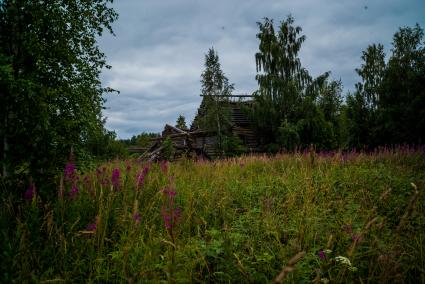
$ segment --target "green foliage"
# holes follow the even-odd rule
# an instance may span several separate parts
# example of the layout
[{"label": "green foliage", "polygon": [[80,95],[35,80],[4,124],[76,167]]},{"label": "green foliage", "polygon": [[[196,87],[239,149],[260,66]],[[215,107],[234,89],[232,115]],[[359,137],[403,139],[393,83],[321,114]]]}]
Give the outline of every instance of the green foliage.
[{"label": "green foliage", "polygon": [[270,145],[278,145],[288,150],[294,150],[297,146],[304,147],[314,144],[320,149],[328,149],[337,147],[339,131],[338,118],[340,112],[342,85],[340,81],[328,81],[329,71],[314,79],[310,76],[307,70],[302,67],[298,55],[305,38],[301,33],[302,29],[294,25],[294,19],[290,15],[286,20],[280,23],[277,33],[271,20],[266,17],[263,23],[258,23],[260,31],[256,36],[260,41],[259,50],[256,54],[257,74],[256,78],[258,82],[259,88],[255,93],[255,101],[248,113],[258,130]]},{"label": "green foliage", "polygon": [[186,124],[185,117],[183,115],[179,115],[179,116],[176,122],[176,127],[183,130],[188,130],[188,128]]},{"label": "green foliage", "polygon": [[210,48],[208,52],[205,56],[205,69],[201,76],[201,86],[202,84],[201,95],[203,98],[201,105],[202,112],[199,119],[195,123],[198,128],[217,133],[218,142],[217,145],[219,152],[223,152],[224,142],[226,138],[231,136],[231,111],[229,101],[229,97],[234,88],[233,84],[229,84],[228,79],[224,74],[221,68],[218,55],[213,48]]},{"label": "green foliage", "polygon": [[278,130],[279,134],[278,140],[277,141],[282,148],[288,151],[294,151],[297,146],[300,145],[300,138],[298,132],[298,130],[296,126],[286,121],[284,121],[281,125]]},{"label": "green foliage", "polygon": [[160,134],[158,133],[151,133],[143,132],[143,133],[136,135],[133,136],[129,139],[127,139],[119,140],[127,146],[135,146],[146,147],[150,147],[152,143],[151,139],[154,138],[160,137]]},{"label": "green foliage", "polygon": [[7,0],[0,3],[0,69],[2,73],[0,96],[0,136],[2,143],[1,149],[4,173],[9,174],[22,165],[28,165],[29,174],[35,179],[46,181],[62,168],[71,147],[83,150],[85,141],[102,126],[101,113],[103,100],[102,95],[110,90],[102,87],[99,77],[102,68],[110,68],[106,64],[104,55],[95,43],[105,29],[112,33],[111,25],[118,15],[107,5],[112,1],[106,0],[85,3],[78,1],[17,1]]},{"label": "green foliage", "polygon": [[247,152],[249,150],[243,145],[243,141],[237,136],[233,135],[229,135],[222,138],[224,139],[223,144],[223,150],[226,157],[232,157],[239,156]]},{"label": "green foliage", "polygon": [[[284,280],[289,283],[313,282],[316,278],[333,283],[376,282],[391,282],[394,278],[409,283],[418,283],[424,278],[423,270],[425,242],[425,196],[422,190],[425,184],[423,151],[402,148],[394,151],[385,149],[372,155],[352,152],[336,154],[332,156],[316,155],[313,162],[311,154],[285,154],[268,158],[264,156],[235,158],[212,162],[197,162],[186,160],[175,163],[141,163],[135,160],[117,160],[103,164],[95,171],[84,173],[78,172],[71,178],[57,183],[58,197],[46,203],[37,193],[33,199],[13,203],[9,192],[0,190],[0,225],[0,276],[1,282],[143,282],[147,279],[153,282],[211,282],[270,283],[300,250],[305,253]],[[166,214],[169,207],[181,210],[172,227],[166,226]],[[111,178],[116,170],[120,173],[117,188],[111,184]],[[72,195],[72,186],[78,187],[78,192]]]},{"label": "green foliage", "polygon": [[425,122],[424,118],[425,110],[425,79],[425,45],[423,41],[423,30],[418,24],[413,27],[402,27],[394,34],[390,58],[386,63],[382,45],[371,45],[363,53],[362,58],[364,62],[358,72],[362,79],[356,86],[356,93],[347,98],[347,116],[350,130],[349,145],[353,147],[372,147],[385,144],[419,144],[425,142]]},{"label": "green foliage", "polygon": [[162,142],[162,146],[163,148],[161,151],[161,158],[169,161],[174,159],[175,153],[175,149],[171,139],[168,135],[165,140]]}]

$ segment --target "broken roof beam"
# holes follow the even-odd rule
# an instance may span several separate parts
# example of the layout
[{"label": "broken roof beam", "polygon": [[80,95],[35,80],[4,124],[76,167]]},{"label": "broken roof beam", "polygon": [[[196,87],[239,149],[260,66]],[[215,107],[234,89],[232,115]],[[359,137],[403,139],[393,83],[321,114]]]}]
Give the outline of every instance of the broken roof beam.
[{"label": "broken roof beam", "polygon": [[251,98],[254,96],[252,95],[248,95],[244,94],[238,95],[208,95],[200,94],[201,97],[213,96],[220,97],[226,97],[233,98],[231,97],[247,98]]}]

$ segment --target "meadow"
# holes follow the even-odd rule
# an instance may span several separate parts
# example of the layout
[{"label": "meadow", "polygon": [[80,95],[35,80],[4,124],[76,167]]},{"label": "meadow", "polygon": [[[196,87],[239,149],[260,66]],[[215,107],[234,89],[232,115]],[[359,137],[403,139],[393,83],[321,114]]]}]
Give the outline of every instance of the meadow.
[{"label": "meadow", "polygon": [[70,161],[58,181],[56,199],[49,202],[43,202],[37,192],[37,184],[28,188],[19,204],[13,204],[9,195],[2,194],[1,222],[2,240],[0,278],[4,282],[29,282],[52,283],[72,282],[187,283],[268,283],[272,282],[305,283],[385,283],[390,282],[425,283],[425,150],[405,147],[394,150],[382,149],[373,153],[306,153],[250,156],[214,161],[195,161],[184,159],[180,161],[151,163],[131,159],[110,161],[89,172],[83,173]]}]

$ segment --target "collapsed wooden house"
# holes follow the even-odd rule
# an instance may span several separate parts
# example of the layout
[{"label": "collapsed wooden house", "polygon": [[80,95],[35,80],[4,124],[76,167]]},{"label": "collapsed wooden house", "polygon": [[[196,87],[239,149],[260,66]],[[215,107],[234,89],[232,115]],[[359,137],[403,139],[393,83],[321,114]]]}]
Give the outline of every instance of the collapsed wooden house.
[{"label": "collapsed wooden house", "polygon": [[[216,132],[206,129],[200,129],[198,122],[205,114],[207,110],[203,99],[191,126],[188,130],[181,129],[177,127],[166,124],[162,132],[160,137],[152,139],[153,145],[139,158],[150,160],[159,160],[164,158],[163,153],[166,146],[164,142],[168,139],[171,142],[174,149],[174,158],[185,156],[209,159],[213,159],[222,156],[217,147],[218,140],[218,136]],[[257,152],[261,151],[260,140],[248,118],[241,108],[242,104],[249,104],[251,101],[232,101],[230,100],[226,102],[230,110],[230,130],[233,135],[238,137],[248,152]],[[239,95],[237,96],[231,96],[232,99],[237,98],[248,98],[252,96]]]}]

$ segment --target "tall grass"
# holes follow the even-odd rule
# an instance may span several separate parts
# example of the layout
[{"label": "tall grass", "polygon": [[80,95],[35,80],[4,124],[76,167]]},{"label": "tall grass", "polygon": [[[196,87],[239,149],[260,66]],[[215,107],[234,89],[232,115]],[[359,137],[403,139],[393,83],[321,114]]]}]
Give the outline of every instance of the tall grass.
[{"label": "tall grass", "polygon": [[145,163],[134,160],[110,162],[100,166],[96,171],[84,174],[69,168],[58,181],[56,201],[44,202],[38,197],[36,191],[18,204],[4,193],[1,210],[2,248],[0,275],[2,282],[178,282],[244,282],[253,283],[310,281],[315,283],[368,282],[406,282],[425,283],[425,199],[423,190],[425,183],[425,158],[423,150],[404,149],[394,151],[384,150],[371,154],[355,153],[314,153],[282,154],[274,157],[251,156],[211,162],[183,160],[175,163]]}]

